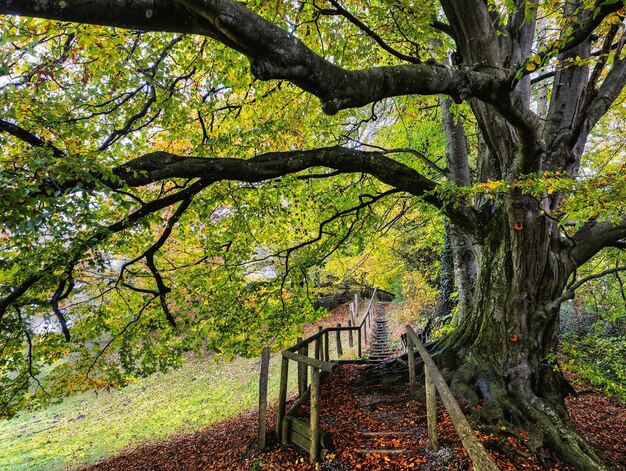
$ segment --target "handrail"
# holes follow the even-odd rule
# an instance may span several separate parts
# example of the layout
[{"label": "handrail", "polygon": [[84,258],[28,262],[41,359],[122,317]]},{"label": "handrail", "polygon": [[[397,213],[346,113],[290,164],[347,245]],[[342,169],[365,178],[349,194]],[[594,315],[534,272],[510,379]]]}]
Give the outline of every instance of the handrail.
[{"label": "handrail", "polygon": [[367,309],[366,308],[365,314],[358,327],[362,327],[365,321],[369,318],[372,311],[372,304],[376,296],[377,292],[377,288],[374,288],[374,290],[370,299]]},{"label": "handrail", "polygon": [[[377,292],[375,288],[364,316],[359,326],[341,326],[321,328],[317,332],[282,351],[282,358],[277,422],[276,427],[283,446],[289,441],[290,433],[290,428],[296,427],[301,440],[301,434],[305,429],[302,424],[298,425],[292,415],[308,398],[310,402],[310,430],[306,430],[306,445],[309,450],[311,462],[318,461],[319,455],[320,437],[325,436],[319,429],[320,393],[320,380],[321,372],[337,373],[340,367],[338,362],[330,361],[329,342],[329,333],[336,332],[338,355],[342,351],[340,336],[340,332],[358,332],[358,358],[362,356],[361,330],[366,331],[366,321],[370,319],[373,303]],[[298,388],[299,396],[290,410],[286,412],[286,406],[289,364],[290,360],[298,362]],[[309,346],[314,342],[314,352],[313,357],[309,356]],[[307,370],[311,366],[311,376],[309,385]],[[352,338],[350,334],[350,346],[352,346]],[[296,439],[295,434],[292,439]]]},{"label": "handrail", "polygon": [[435,393],[436,388],[458,434],[464,447],[472,460],[475,471],[498,471],[499,469],[495,462],[478,439],[458,404],[455,398],[437,367],[410,325],[406,325],[407,339],[407,349],[409,364],[410,393],[414,393],[416,389],[416,381],[414,351],[413,347],[415,347],[423,360],[426,385],[426,399],[429,441],[432,449],[437,450],[436,400]]}]

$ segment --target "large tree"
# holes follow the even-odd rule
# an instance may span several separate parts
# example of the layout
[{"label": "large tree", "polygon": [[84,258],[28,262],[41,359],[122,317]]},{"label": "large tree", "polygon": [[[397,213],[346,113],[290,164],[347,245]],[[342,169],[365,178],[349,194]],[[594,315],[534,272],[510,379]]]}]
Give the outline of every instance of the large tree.
[{"label": "large tree", "polygon": [[[439,209],[449,220],[462,319],[458,328],[435,346],[433,351],[458,395],[468,400],[485,399],[482,409],[485,422],[523,426],[532,433],[531,445],[546,444],[579,469],[601,469],[604,465],[570,427],[563,401],[564,382],[552,363],[558,339],[559,306],[583,280],[576,279],[577,268],[608,247],[624,247],[626,220],[617,203],[624,194],[623,151],[610,145],[622,139],[618,107],[626,80],[622,1],[446,0],[435,2],[365,0],[238,3],[232,0],[20,1],[3,0],[0,5],[3,20],[0,130],[3,138],[3,211],[6,219],[0,318],[10,341],[25,331],[30,348],[33,340],[23,319],[37,306],[49,306],[70,339],[61,303],[75,290],[74,275],[85,259],[106,258],[106,245],[138,234],[152,242],[124,261],[116,286],[158,300],[171,327],[186,315],[169,307],[164,262],[154,263],[180,218],[187,218],[188,233],[205,233],[224,254],[210,260],[226,259],[234,236],[254,232],[242,226],[227,237],[219,228],[234,209],[210,211],[221,197],[282,184],[320,185],[310,190],[318,201],[357,186],[358,204],[337,210],[320,224],[318,236],[282,251],[281,258],[289,265],[299,249],[324,240],[332,226],[348,214],[361,214],[386,197],[402,203],[408,196]],[[439,94],[448,142],[444,166],[426,146],[419,150],[385,142],[383,128],[399,123],[410,127]],[[260,217],[268,224],[287,200],[278,197]],[[153,281],[138,283],[135,263],[141,262]],[[266,242],[251,241],[252,254],[262,260]],[[346,144],[344,134],[382,147]],[[323,112],[336,118],[323,118],[308,98],[319,97]],[[254,215],[248,202],[236,208],[238,214]],[[56,20],[60,23],[25,20],[24,16]],[[249,60],[251,77],[241,68],[244,58]],[[464,138],[463,123],[477,130]],[[122,30],[91,27],[84,24],[113,26]],[[232,273],[214,281],[227,284]],[[162,214],[161,225],[149,217]],[[363,187],[374,179],[383,185]]]}]

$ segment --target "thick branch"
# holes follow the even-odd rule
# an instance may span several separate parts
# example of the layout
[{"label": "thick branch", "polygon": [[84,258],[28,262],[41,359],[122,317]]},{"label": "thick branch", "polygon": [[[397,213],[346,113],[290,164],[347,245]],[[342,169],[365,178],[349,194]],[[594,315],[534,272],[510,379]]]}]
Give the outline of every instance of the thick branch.
[{"label": "thick branch", "polygon": [[613,246],[626,236],[626,215],[619,224],[614,224],[610,222],[591,222],[582,227],[572,238],[574,245],[571,250],[570,254],[577,266],[580,266],[605,247]]},{"label": "thick branch", "polygon": [[626,59],[621,59],[614,62],[613,66],[606,76],[595,97],[591,102],[583,118],[582,124],[575,134],[571,137],[571,142],[575,142],[579,135],[588,133],[606,113],[618,97],[626,84]]},{"label": "thick branch", "polygon": [[388,97],[411,94],[446,94],[458,99],[477,97],[497,106],[506,87],[502,81],[489,74],[478,72],[470,68],[448,67],[437,64],[418,64],[371,68],[354,71],[344,69],[317,55],[290,33],[280,28],[233,0],[136,0],[132,2],[121,1],[57,0],[16,2],[8,0],[0,0],[0,13],[39,17],[58,20],[100,24],[151,31],[170,31],[199,34],[211,37],[249,57],[253,75],[261,80],[284,79],[315,95],[322,101],[325,112],[333,114],[342,109],[362,106]]},{"label": "thick branch", "polygon": [[[413,169],[386,157],[383,152],[370,152],[340,147],[331,147],[304,151],[278,152],[267,153],[251,159],[185,157],[163,152],[150,153],[133,160],[115,170],[130,186],[140,186],[157,181],[173,178],[188,178],[197,177],[214,180],[228,180],[256,182],[280,177],[314,167],[325,167],[345,173],[355,172],[368,174],[397,189],[421,197],[430,204],[443,209],[444,204],[433,192],[438,187],[436,183],[426,178]],[[446,206],[445,211],[456,223],[469,230],[476,230],[477,220],[471,207],[460,204],[453,208]]]},{"label": "thick branch", "polygon": [[55,147],[51,144],[43,140],[34,134],[16,124],[10,122],[0,118],[0,132],[5,132],[34,147],[49,149],[55,157],[60,158],[64,157],[65,154],[59,149]]}]

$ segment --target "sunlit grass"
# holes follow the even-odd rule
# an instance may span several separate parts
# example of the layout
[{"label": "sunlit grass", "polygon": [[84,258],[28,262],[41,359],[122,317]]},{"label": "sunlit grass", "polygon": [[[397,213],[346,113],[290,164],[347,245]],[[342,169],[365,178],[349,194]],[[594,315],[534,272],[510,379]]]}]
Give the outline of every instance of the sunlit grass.
[{"label": "sunlit grass", "polygon": [[[259,359],[237,359],[230,363],[220,362],[206,358],[190,360],[178,370],[141,379],[120,391],[83,393],[43,410],[21,414],[10,420],[0,422],[0,470],[60,470],[70,466],[94,462],[103,457],[114,454],[126,447],[132,447],[145,442],[164,438],[180,432],[189,432],[201,429],[215,422],[256,406],[258,399]],[[273,356],[270,364],[269,395],[270,403],[277,398],[280,366],[277,356]]]}]

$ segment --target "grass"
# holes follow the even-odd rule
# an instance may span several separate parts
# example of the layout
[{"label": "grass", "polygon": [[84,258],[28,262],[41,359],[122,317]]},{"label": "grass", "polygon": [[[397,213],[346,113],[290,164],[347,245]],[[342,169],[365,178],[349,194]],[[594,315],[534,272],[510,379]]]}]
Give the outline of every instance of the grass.
[{"label": "grass", "polygon": [[[85,393],[66,399],[61,403],[42,410],[18,415],[12,419],[0,422],[0,469],[13,471],[40,470],[52,471],[94,462],[103,457],[115,454],[126,447],[133,447],[145,442],[162,439],[180,432],[190,432],[204,428],[212,423],[257,406],[259,359],[237,359],[230,363],[204,358],[190,360],[178,370],[141,379],[121,390],[108,392]],[[269,402],[277,398],[281,362],[274,355],[270,364]],[[294,391],[293,380],[289,390]],[[295,375],[289,371],[292,381]]]}]

